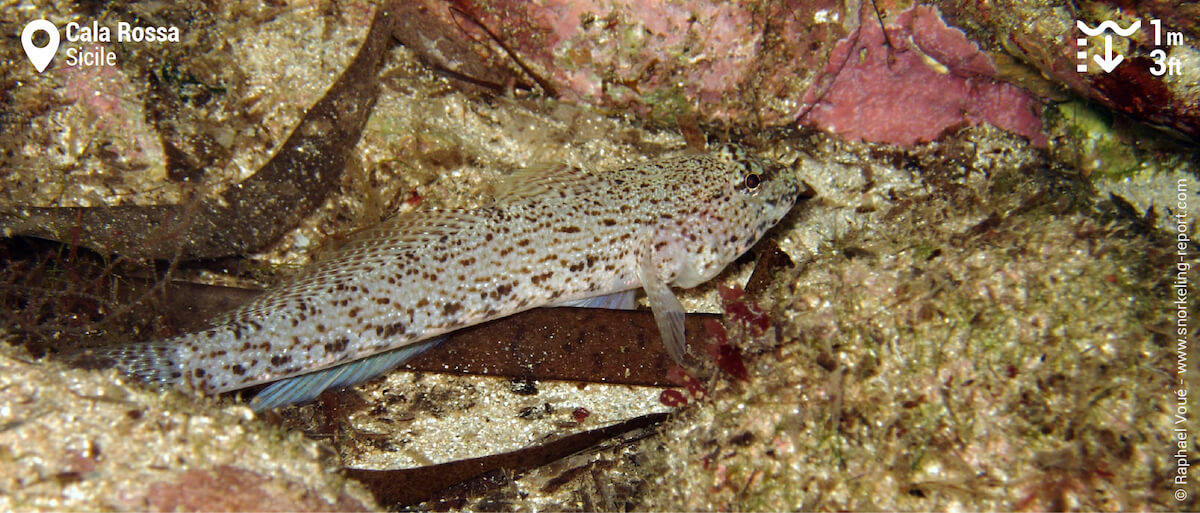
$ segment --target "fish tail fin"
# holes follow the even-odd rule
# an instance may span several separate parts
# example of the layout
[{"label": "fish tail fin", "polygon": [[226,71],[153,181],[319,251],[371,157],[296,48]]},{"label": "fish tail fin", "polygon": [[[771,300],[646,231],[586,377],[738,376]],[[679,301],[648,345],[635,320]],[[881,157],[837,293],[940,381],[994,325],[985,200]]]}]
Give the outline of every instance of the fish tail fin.
[{"label": "fish tail fin", "polygon": [[182,366],[177,352],[178,344],[170,340],[146,343],[84,349],[64,356],[64,360],[73,365],[86,368],[116,368],[122,373],[151,384],[172,385],[180,383],[182,379]]},{"label": "fish tail fin", "polygon": [[393,369],[442,342],[446,337],[438,337],[340,365],[278,381],[266,387],[251,400],[250,407],[259,412],[284,406],[306,402],[316,398],[326,390],[344,388],[368,381]]}]

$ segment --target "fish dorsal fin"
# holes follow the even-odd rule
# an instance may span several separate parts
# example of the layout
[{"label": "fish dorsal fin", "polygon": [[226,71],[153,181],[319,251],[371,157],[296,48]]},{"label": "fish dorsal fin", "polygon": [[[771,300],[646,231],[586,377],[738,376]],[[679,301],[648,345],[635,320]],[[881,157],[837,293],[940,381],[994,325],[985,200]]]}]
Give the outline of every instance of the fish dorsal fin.
[{"label": "fish dorsal fin", "polygon": [[417,244],[422,245],[440,241],[446,236],[468,229],[481,222],[481,212],[467,209],[434,209],[407,212],[388,218],[376,225],[352,234],[350,241],[341,249],[344,250],[379,244],[384,241],[393,247],[409,244]]},{"label": "fish dorsal fin", "polygon": [[599,190],[600,180],[593,174],[581,168],[559,163],[533,166],[516,171],[500,180],[496,186],[495,203],[501,203],[526,200],[555,192],[566,192],[573,195],[585,194],[589,191]]}]

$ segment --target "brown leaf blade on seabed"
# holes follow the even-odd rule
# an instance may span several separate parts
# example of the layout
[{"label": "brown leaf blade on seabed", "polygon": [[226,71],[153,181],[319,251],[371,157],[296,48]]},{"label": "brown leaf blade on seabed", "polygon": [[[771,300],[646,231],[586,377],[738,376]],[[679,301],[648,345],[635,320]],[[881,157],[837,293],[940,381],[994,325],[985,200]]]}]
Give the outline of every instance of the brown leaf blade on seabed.
[{"label": "brown leaf blade on seabed", "polygon": [[64,207],[15,208],[0,214],[0,230],[16,235],[26,235],[67,241],[105,253],[116,253],[127,256],[164,259],[187,258],[210,258],[243,254],[274,241],[320,205],[337,184],[367,120],[379,92],[377,72],[384,57],[397,41],[391,36],[396,15],[388,4],[378,9],[369,32],[357,55],[323,97],[308,111],[276,154],[250,178],[218,195],[187,204],[156,206]]},{"label": "brown leaf blade on seabed", "polygon": [[379,503],[394,507],[407,505],[433,498],[442,490],[457,484],[486,477],[490,473],[498,469],[504,469],[517,472],[540,466],[588,448],[609,439],[641,429],[649,429],[667,419],[667,414],[659,413],[642,416],[609,426],[564,437],[536,446],[507,453],[456,461],[438,465],[410,469],[384,470],[346,469],[344,474],[367,485]]},{"label": "brown leaf blade on seabed", "polygon": [[[673,364],[662,345],[653,315],[648,311],[627,311],[580,308],[540,308],[457,331],[440,346],[407,363],[404,368],[422,371],[505,376],[515,378],[565,380],[651,386],[674,386],[666,378],[669,367]],[[685,321],[687,341],[693,352],[702,346],[704,336],[703,321],[708,318],[719,318],[719,314],[689,314]]]}]

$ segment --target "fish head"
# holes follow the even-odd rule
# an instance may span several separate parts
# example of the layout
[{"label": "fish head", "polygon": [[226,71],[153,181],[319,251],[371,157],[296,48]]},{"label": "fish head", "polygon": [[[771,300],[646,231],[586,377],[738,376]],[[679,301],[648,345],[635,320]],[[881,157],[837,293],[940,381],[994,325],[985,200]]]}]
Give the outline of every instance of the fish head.
[{"label": "fish head", "polygon": [[801,193],[802,187],[794,171],[773,161],[755,157],[739,146],[725,144],[708,156],[712,164],[699,167],[702,171],[692,178],[700,187],[693,196],[693,213],[682,244],[674,285],[687,288],[700,284],[712,278],[756,243],[793,208]]}]

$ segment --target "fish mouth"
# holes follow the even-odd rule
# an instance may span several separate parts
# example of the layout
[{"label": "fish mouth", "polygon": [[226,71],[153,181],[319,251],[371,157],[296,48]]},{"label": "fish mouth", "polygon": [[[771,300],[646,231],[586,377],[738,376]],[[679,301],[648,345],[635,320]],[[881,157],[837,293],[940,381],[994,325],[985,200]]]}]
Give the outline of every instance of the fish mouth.
[{"label": "fish mouth", "polygon": [[792,189],[788,197],[790,202],[793,206],[802,202],[813,198],[817,196],[816,190],[809,184],[803,180],[795,180],[790,184]]},{"label": "fish mouth", "polygon": [[815,196],[813,189],[806,183],[801,180],[787,180],[784,192],[776,198],[765,201],[773,206],[786,205],[793,205],[797,204],[801,201]]},{"label": "fish mouth", "polygon": [[787,190],[782,194],[777,197],[769,199],[763,198],[762,203],[767,217],[771,220],[770,224],[773,225],[783,219],[794,207],[800,203],[816,196],[815,190],[807,183],[802,180],[791,180],[787,185]]}]

